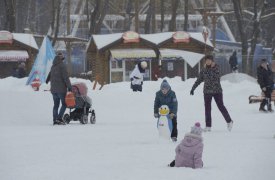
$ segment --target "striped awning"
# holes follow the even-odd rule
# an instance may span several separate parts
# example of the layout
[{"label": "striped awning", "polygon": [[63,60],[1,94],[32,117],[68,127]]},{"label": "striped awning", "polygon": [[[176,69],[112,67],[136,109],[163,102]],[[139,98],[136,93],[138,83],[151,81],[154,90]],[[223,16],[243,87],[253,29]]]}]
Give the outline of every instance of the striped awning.
[{"label": "striped awning", "polygon": [[137,49],[117,49],[111,50],[111,54],[113,58],[113,59],[117,60],[119,59],[136,58],[138,59],[143,58],[155,58],[156,56],[155,51],[150,49],[141,49],[135,48]]},{"label": "striped awning", "polygon": [[8,62],[6,61],[10,62],[25,61],[29,58],[28,52],[23,50],[0,50],[0,61],[3,62]]}]

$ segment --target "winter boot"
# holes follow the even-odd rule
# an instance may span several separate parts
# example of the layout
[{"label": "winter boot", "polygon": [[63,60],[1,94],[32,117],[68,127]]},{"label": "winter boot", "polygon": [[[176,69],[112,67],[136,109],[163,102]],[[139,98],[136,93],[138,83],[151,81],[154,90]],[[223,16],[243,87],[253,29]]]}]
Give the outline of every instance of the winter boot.
[{"label": "winter boot", "polygon": [[268,106],[268,111],[270,112],[274,112],[274,110],[272,108],[271,102]]},{"label": "winter boot", "polygon": [[230,123],[227,123],[227,127],[228,131],[231,131],[233,126],[233,122],[232,119]]},{"label": "winter boot", "polygon": [[172,142],[177,142],[177,137],[172,137],[171,140],[172,138]]},{"label": "winter boot", "polygon": [[210,132],[211,131],[211,127],[206,127],[202,130],[205,132]]},{"label": "winter boot", "polygon": [[66,123],[61,119],[59,119],[55,121],[57,125],[66,125]]},{"label": "winter boot", "polygon": [[265,100],[264,98],[260,105],[259,111],[263,112],[267,112],[267,109],[266,111],[265,106],[267,102],[266,98]]}]

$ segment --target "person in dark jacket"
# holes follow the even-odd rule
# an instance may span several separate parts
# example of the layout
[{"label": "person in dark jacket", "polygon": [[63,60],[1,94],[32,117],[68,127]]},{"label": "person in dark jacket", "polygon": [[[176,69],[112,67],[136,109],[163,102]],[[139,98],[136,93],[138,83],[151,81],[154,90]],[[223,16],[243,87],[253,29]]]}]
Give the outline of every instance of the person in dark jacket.
[{"label": "person in dark jacket", "polygon": [[162,73],[162,65],[158,65],[157,68],[156,66],[152,73],[153,75],[152,76],[152,80],[156,81],[160,78],[163,78]]},{"label": "person in dark jacket", "polygon": [[257,69],[257,74],[258,82],[263,93],[264,93],[265,97],[261,103],[260,106],[259,111],[267,112],[266,111],[265,107],[267,104],[268,110],[268,111],[273,112],[271,101],[271,96],[273,89],[274,84],[273,77],[273,73],[270,68],[266,59],[262,59]]},{"label": "person in dark jacket", "polygon": [[162,105],[166,105],[169,107],[170,113],[169,115],[171,120],[172,120],[173,127],[172,131],[171,136],[172,141],[176,142],[177,140],[178,133],[177,126],[177,114],[178,104],[175,92],[172,90],[167,80],[163,80],[163,81],[161,84],[160,90],[157,92],[156,93],[155,99],[154,102],[154,116],[155,118],[159,118],[159,115],[158,110]]},{"label": "person in dark jacket", "polygon": [[26,77],[26,66],[24,62],[22,62],[18,65],[17,72],[17,76],[18,78],[22,78]]},{"label": "person in dark jacket", "polygon": [[[71,85],[66,67],[63,61],[65,59],[62,53],[58,53],[58,55],[54,58],[52,67],[50,72],[46,80],[46,83],[51,82],[51,89],[50,89],[52,94],[54,103],[53,112],[53,123],[54,125],[58,124],[58,125],[62,124],[64,125],[65,124],[62,118],[66,109],[65,98],[67,91],[71,91],[72,88]],[[58,113],[58,111],[60,103],[61,100],[62,106]]]},{"label": "person in dark jacket", "polygon": [[205,110],[205,115],[206,127],[203,131],[211,131],[212,122],[211,113],[211,105],[212,99],[213,97],[215,101],[224,118],[227,123],[227,127],[229,131],[231,131],[233,124],[233,122],[223,102],[223,97],[222,88],[220,82],[220,74],[218,66],[214,61],[213,56],[208,54],[205,58],[205,66],[201,71],[190,92],[191,95],[194,95],[194,90],[198,87],[200,83],[204,82],[204,91],[203,89],[204,94]]},{"label": "person in dark jacket", "polygon": [[237,55],[236,57],[237,54],[235,50],[231,56],[230,55],[229,63],[231,67],[232,72],[238,72],[238,66]]}]

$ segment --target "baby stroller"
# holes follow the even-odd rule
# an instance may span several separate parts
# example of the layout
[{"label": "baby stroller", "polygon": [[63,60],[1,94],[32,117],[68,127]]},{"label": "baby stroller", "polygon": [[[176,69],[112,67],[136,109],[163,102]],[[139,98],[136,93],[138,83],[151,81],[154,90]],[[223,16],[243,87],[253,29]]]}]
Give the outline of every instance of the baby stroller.
[{"label": "baby stroller", "polygon": [[[95,124],[96,122],[96,117],[94,109],[92,107],[92,102],[89,96],[87,96],[87,87],[85,83],[76,83],[72,84],[72,91],[75,97],[75,107],[69,107],[70,111],[63,116],[63,120],[68,124],[71,122],[69,121],[80,121],[80,123],[85,124],[89,123],[88,122],[89,114],[91,114],[90,118],[90,122],[91,124]],[[73,111],[71,110],[74,109]]]}]

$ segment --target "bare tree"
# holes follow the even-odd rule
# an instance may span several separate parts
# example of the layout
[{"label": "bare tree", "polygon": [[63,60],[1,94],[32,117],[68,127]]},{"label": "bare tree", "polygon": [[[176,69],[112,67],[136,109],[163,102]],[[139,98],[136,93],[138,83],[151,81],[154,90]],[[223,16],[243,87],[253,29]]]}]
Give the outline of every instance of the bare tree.
[{"label": "bare tree", "polygon": [[126,5],[125,18],[124,27],[124,31],[126,31],[130,29],[131,23],[131,12],[133,7],[132,4],[132,0],[128,0],[127,4]]},{"label": "bare tree", "polygon": [[161,2],[160,8],[161,10],[161,27],[160,28],[161,32],[163,32],[164,26],[164,17],[165,11],[164,4],[164,0],[159,1]]},{"label": "bare tree", "polygon": [[105,17],[109,6],[108,7],[109,3],[109,0],[105,0],[104,3],[104,4],[101,11],[99,19],[96,25],[96,29],[95,33],[98,34],[100,33],[101,27],[103,23],[103,21]]},{"label": "bare tree", "polygon": [[150,2],[151,6],[152,15],[151,19],[152,17],[152,33],[155,33],[156,31],[156,10],[155,12],[156,1],[155,0],[151,0]]},{"label": "bare tree", "polygon": [[150,32],[155,32],[155,24],[156,26],[155,17],[155,0],[150,0],[149,5],[149,6],[146,17],[145,24],[145,34],[152,33]]},{"label": "bare tree", "polygon": [[26,23],[26,27],[23,28],[28,28],[33,32],[37,31],[36,30],[35,28],[37,27],[35,25],[36,23],[35,19],[36,15],[36,2],[38,1],[34,0],[28,0],[30,1],[26,1],[28,2],[27,17]]},{"label": "bare tree", "polygon": [[100,15],[100,10],[101,0],[96,0],[95,3],[96,3],[92,11],[90,19],[90,25],[89,36],[92,36],[90,35],[95,34],[96,27],[97,21]]},{"label": "bare tree", "polygon": [[152,9],[151,4],[152,1],[150,0],[149,7],[147,11],[147,13],[146,17],[144,30],[145,34],[149,34],[150,33],[150,29],[151,19],[152,14],[151,7]]},{"label": "bare tree", "polygon": [[179,3],[179,0],[173,0],[172,2],[172,6],[171,13],[172,15],[169,26],[169,31],[176,31],[176,21],[177,11]]},{"label": "bare tree", "polygon": [[52,0],[53,5],[54,9],[55,12],[57,12],[53,14],[55,14],[54,21],[54,26],[52,28],[52,33],[54,36],[52,41],[52,45],[54,46],[56,42],[59,31],[60,17],[61,4],[61,0],[57,0],[57,4],[55,4],[55,0]]},{"label": "bare tree", "polygon": [[265,9],[267,5],[267,3],[268,2],[264,1],[261,8],[258,13],[258,6],[259,8],[258,1],[259,0],[254,0],[254,9],[253,26],[253,30],[251,44],[251,49],[248,64],[248,74],[252,75],[252,64],[254,56],[255,49],[258,42],[258,38],[260,33],[260,26],[262,19],[263,18],[261,18],[264,13]]},{"label": "bare tree", "polygon": [[138,34],[139,30],[139,11],[138,13],[139,5],[139,1],[137,0],[135,0],[135,30]]},{"label": "bare tree", "polygon": [[188,11],[189,7],[188,9],[189,1],[190,0],[185,0],[184,3],[184,31],[187,31],[188,29]]},{"label": "bare tree", "polygon": [[242,45],[242,64],[243,72],[246,73],[247,71],[247,60],[248,48],[247,35],[245,31],[244,30],[243,23],[244,25],[242,10],[241,6],[241,2],[238,0],[232,0],[234,7],[234,11],[237,21],[239,31]]},{"label": "bare tree", "polygon": [[50,22],[52,30],[52,33],[55,25],[56,13],[56,9],[55,0],[51,0],[51,5],[52,5],[51,9],[52,13],[51,11],[52,16],[51,19],[51,24]]},{"label": "bare tree", "polygon": [[6,13],[6,19],[4,27],[4,29],[6,29],[11,32],[15,32],[16,28],[16,23],[15,25],[16,21],[15,10],[15,6],[16,0],[4,0],[4,2]]},{"label": "bare tree", "polygon": [[93,34],[97,34],[100,33],[101,27],[103,23],[103,21],[106,15],[109,5],[109,0],[103,0],[105,1],[97,0],[95,2],[95,6],[91,14],[90,21],[90,25],[89,36]]}]

